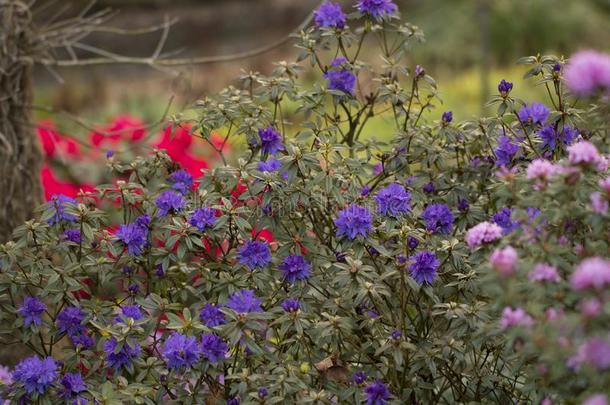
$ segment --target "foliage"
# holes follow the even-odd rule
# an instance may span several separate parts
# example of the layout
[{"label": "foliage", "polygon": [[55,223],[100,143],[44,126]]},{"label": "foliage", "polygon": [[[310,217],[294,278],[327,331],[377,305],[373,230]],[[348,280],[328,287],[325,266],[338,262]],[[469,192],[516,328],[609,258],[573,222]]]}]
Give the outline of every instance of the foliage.
[{"label": "foliage", "polygon": [[[578,401],[607,387],[608,350],[604,328],[609,313],[605,289],[610,282],[607,257],[579,269],[585,257],[602,256],[608,252],[607,196],[595,184],[607,174],[607,160],[595,149],[608,150],[604,106],[577,104],[562,84],[564,61],[551,56],[524,58],[530,72],[548,92],[552,108],[512,98],[509,83],[504,82],[490,103],[498,113],[493,117],[457,124],[449,111],[430,122],[421,115],[436,104],[437,85],[421,66],[406,66],[405,55],[423,36],[417,28],[398,20],[390,1],[363,1],[345,23],[337,10],[299,35],[299,61],[278,63],[271,76],[245,72],[240,83],[196,104],[192,132],[207,140],[216,132],[225,139],[246,138],[249,148],[233,167],[225,164],[206,171],[196,184],[162,151],[125,162],[115,155],[109,165],[123,179],[73,199],[57,196],[44,206],[39,219],[27,222],[16,231],[16,239],[0,247],[3,336],[7,343],[24,342],[36,355],[18,364],[3,396],[47,403],[93,400],[106,404],[131,403],[527,403],[541,400]],[[380,116],[394,122],[393,139],[387,143],[361,137],[371,118]],[[359,58],[364,36],[377,40],[384,66],[376,67]],[[531,281],[525,274],[537,262],[557,267],[557,281],[548,266],[539,273],[552,275],[553,286]],[[594,317],[582,317],[579,308],[595,296],[601,305]],[[594,346],[566,365],[578,345],[595,337]],[[545,315],[550,306],[563,309],[566,319]],[[312,86],[302,84],[303,71],[318,78]],[[286,116],[286,103],[299,105],[293,116]],[[574,285],[575,273],[588,275]],[[589,202],[593,190],[599,191],[594,204]]]}]

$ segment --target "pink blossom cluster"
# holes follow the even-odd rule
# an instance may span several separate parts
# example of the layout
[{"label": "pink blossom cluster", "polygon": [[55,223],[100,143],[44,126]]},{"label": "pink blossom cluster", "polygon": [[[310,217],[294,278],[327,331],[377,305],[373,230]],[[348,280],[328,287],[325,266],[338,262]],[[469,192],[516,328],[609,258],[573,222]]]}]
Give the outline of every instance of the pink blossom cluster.
[{"label": "pink blossom cluster", "polygon": [[465,236],[465,240],[469,247],[473,249],[485,243],[490,243],[501,238],[503,234],[503,230],[499,225],[489,222],[485,221],[480,223],[469,229]]}]

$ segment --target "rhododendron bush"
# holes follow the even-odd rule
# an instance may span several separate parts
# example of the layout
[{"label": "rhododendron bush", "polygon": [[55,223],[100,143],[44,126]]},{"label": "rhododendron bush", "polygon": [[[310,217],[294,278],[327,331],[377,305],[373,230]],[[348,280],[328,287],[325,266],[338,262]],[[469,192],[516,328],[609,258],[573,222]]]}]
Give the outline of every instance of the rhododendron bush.
[{"label": "rhododendron bush", "polygon": [[[569,61],[551,56],[525,58],[529,76],[548,89],[549,100],[522,101],[512,97],[513,84],[503,79],[490,103],[497,112],[491,117],[456,124],[450,111],[438,112],[437,85],[424,69],[406,58],[409,48],[423,37],[417,27],[401,22],[394,2],[359,0],[354,13],[346,15],[339,5],[327,1],[314,14],[315,25],[300,34],[298,63],[280,62],[271,74],[245,73],[240,84],[195,104],[196,119],[182,123],[200,138],[245,139],[249,149],[232,165],[220,162],[200,176],[172,154],[187,138],[128,161],[115,154],[110,165],[119,180],[75,196],[56,195],[40,210],[40,217],[17,228],[14,240],[0,247],[2,338],[6,344],[24,343],[32,353],[3,375],[2,397],[15,401],[50,403],[341,403],[392,404],[481,403],[605,403],[610,363],[609,307],[610,265],[608,223],[610,184],[607,156],[607,56],[595,53],[579,54]],[[392,140],[381,143],[370,130],[371,118],[394,123]],[[362,48],[379,44],[381,59],[360,60]],[[301,79],[305,72],[319,78],[312,84]],[[299,107],[288,117],[288,104]]]}]

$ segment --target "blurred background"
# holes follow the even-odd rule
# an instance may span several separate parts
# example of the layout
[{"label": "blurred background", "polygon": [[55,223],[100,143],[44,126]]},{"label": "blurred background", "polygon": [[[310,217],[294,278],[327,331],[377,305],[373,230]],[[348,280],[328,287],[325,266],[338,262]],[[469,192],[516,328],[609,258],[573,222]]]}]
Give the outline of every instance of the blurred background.
[{"label": "blurred background", "polygon": [[[610,47],[610,0],[396,0],[403,19],[420,27],[425,33],[427,43],[415,46],[408,62],[410,68],[420,63],[437,81],[442,102],[441,111],[452,110],[457,121],[481,114],[486,97],[496,92],[498,80],[506,79],[515,83],[514,96],[527,100],[542,99],[543,93],[531,80],[527,83],[521,80],[526,67],[515,65],[520,56],[550,53],[568,56],[574,51],[583,48],[606,50]],[[35,72],[35,104],[44,107],[36,109],[39,134],[44,145],[51,177],[46,179],[47,196],[53,192],[47,184],[96,184],[103,180],[96,170],[85,164],[78,166],[74,162],[89,160],[87,148],[96,138],[90,127],[98,127],[110,130],[134,128],[130,139],[150,139],[149,146],[169,146],[169,136],[158,128],[149,135],[144,126],[161,118],[170,98],[175,97],[169,113],[182,111],[203,96],[212,94],[232,83],[242,70],[269,73],[276,61],[293,59],[297,51],[289,42],[269,52],[249,59],[181,68],[172,75],[146,66],[111,65],[50,70],[39,66]],[[164,49],[180,57],[230,54],[266,45],[284,37],[296,28],[320,2],[312,0],[98,0],[91,12],[110,7],[117,11],[111,23],[116,27],[135,29],[161,24],[166,17],[179,19],[171,29]],[[125,37],[109,33],[99,34],[87,39],[87,43],[116,53],[134,56],[150,56],[157,45],[161,33],[157,32]],[[86,3],[82,0],[47,1],[38,1],[37,18],[45,21],[57,14],[68,15],[78,13]],[[181,163],[199,159],[194,171],[208,164],[214,154],[202,147]],[[120,148],[107,139],[98,137],[98,150]],[[88,123],[89,129],[63,114],[50,113],[50,109],[76,115]],[[348,11],[354,5],[354,0],[336,0]],[[200,148],[186,140],[173,148]],[[380,137],[390,136],[381,124],[376,131]],[[374,61],[377,56],[372,52],[362,58]],[[181,161],[180,150],[176,150],[174,159]]]}]

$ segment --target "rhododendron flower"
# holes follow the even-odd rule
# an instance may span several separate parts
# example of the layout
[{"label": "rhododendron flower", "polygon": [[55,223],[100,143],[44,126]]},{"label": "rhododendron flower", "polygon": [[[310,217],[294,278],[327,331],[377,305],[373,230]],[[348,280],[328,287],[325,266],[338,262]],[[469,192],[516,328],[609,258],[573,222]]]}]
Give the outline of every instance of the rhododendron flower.
[{"label": "rhododendron flower", "polygon": [[426,229],[434,233],[449,234],[453,227],[454,216],[448,206],[444,204],[430,204],[423,210],[422,216],[426,224]]},{"label": "rhododendron flower", "polygon": [[529,272],[528,277],[530,281],[543,281],[556,283],[562,280],[556,267],[549,265],[545,263],[539,263],[534,266],[534,268]]},{"label": "rhododendron flower", "polygon": [[346,21],[346,16],[343,12],[340,5],[331,1],[326,1],[322,3],[318,9],[314,11],[314,21],[317,26],[325,27],[344,28]]},{"label": "rhododendron flower", "polygon": [[327,71],[324,75],[328,82],[327,86],[329,90],[337,90],[349,94],[353,94],[356,82],[356,76],[344,65],[348,61],[344,58],[338,58],[333,60],[331,64],[332,68]]},{"label": "rhododendron flower", "polygon": [[379,191],[375,197],[378,207],[378,214],[395,217],[407,212],[410,211],[410,194],[401,184],[393,183]]},{"label": "rhododendron flower", "polygon": [[605,370],[610,368],[610,342],[606,337],[606,339],[599,337],[592,337],[579,346],[575,355],[568,360],[568,365],[572,368],[578,369],[583,364],[588,364],[600,370]]},{"label": "rhododendron flower", "polygon": [[32,356],[23,360],[17,364],[12,375],[14,382],[18,383],[24,387],[25,391],[29,394],[37,393],[42,394],[54,383],[58,376],[58,367],[55,361],[52,357],[48,357],[41,359],[36,356]]},{"label": "rhododendron flower", "polygon": [[376,381],[368,385],[364,389],[366,396],[366,405],[383,405],[387,404],[389,397],[390,399],[391,394],[387,386],[380,380],[376,380]]},{"label": "rhododendron flower", "polygon": [[335,220],[335,224],[337,227],[337,237],[345,236],[353,240],[359,235],[366,237],[372,229],[372,213],[366,208],[353,204],[339,212],[339,217]]},{"label": "rhododendron flower", "polygon": [[507,246],[504,248],[494,250],[490,257],[490,262],[491,266],[503,276],[508,276],[514,273],[517,269],[518,254],[516,250],[511,246]]},{"label": "rhododendron flower", "polygon": [[559,167],[551,162],[547,160],[543,159],[536,159],[527,166],[526,172],[526,177],[532,180],[534,179],[547,180],[551,177],[559,172]]},{"label": "rhododendron flower", "polygon": [[357,10],[362,13],[369,15],[374,18],[381,18],[390,15],[394,14],[398,9],[397,5],[392,2],[392,0],[359,0],[356,6]]},{"label": "rhododendron flower", "polygon": [[485,243],[490,243],[501,238],[503,234],[503,229],[499,225],[485,221],[478,224],[469,230],[466,234],[465,239],[468,246],[472,249]]},{"label": "rhododendron flower", "polygon": [[92,132],[90,139],[91,143],[96,146],[100,146],[106,143],[115,144],[124,138],[130,142],[136,142],[140,140],[145,136],[146,132],[145,126],[142,120],[128,115],[119,115],[106,127],[99,131]]},{"label": "rhododendron flower", "polygon": [[573,289],[580,290],[590,288],[600,289],[610,284],[610,260],[599,257],[592,257],[583,260],[576,268],[570,278],[570,283]]},{"label": "rhododendron flower", "polygon": [[587,398],[581,405],[609,405],[609,403],[607,395],[603,394],[599,393],[601,394],[595,394]]},{"label": "rhododendron flower", "polygon": [[575,165],[598,165],[602,160],[596,147],[593,143],[586,141],[582,141],[568,147],[568,157],[570,164]]},{"label": "rhododendron flower", "polygon": [[570,59],[564,71],[564,78],[569,89],[574,93],[581,96],[591,96],[598,91],[606,91],[610,89],[610,55],[590,50],[586,50],[575,53]]},{"label": "rhododendron flower", "polygon": [[250,270],[261,269],[271,262],[271,253],[267,242],[251,240],[244,243],[244,244],[239,250],[237,257],[240,263],[241,264],[247,266]]},{"label": "rhododendron flower", "polygon": [[593,192],[590,196],[590,206],[593,211],[598,214],[607,214],[609,207],[609,203],[606,197],[599,192]]},{"label": "rhododendron flower", "polygon": [[418,253],[408,259],[412,262],[408,268],[411,276],[420,285],[433,283],[436,277],[437,273],[436,273],[440,263],[435,254],[430,251],[424,251]]},{"label": "rhododendron flower", "polygon": [[525,124],[544,124],[550,113],[550,109],[543,104],[544,103],[535,102],[529,105],[525,103],[518,112],[518,116],[519,120]]},{"label": "rhododendron flower", "polygon": [[584,317],[591,318],[597,317],[601,314],[603,310],[603,305],[601,301],[596,298],[591,298],[589,299],[585,299],[580,302],[579,306],[581,313]]},{"label": "rhododendron flower", "polygon": [[505,307],[503,310],[501,319],[500,320],[500,326],[502,329],[506,329],[510,327],[517,326],[529,327],[533,326],[534,322],[533,318],[525,312],[525,310],[521,308],[514,309],[510,307]]}]

